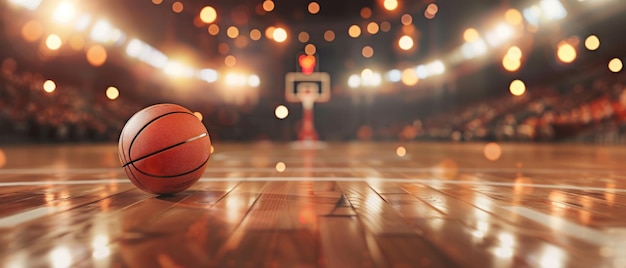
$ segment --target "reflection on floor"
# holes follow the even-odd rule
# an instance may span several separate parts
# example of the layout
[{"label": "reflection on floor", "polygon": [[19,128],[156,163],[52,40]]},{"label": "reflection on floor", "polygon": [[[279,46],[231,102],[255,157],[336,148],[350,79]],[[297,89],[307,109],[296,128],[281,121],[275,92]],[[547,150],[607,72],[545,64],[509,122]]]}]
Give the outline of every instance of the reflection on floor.
[{"label": "reflection on floor", "polygon": [[5,158],[0,167],[0,263],[4,267],[76,266],[163,267],[295,267],[482,267],[497,266],[568,267],[626,267],[626,168],[621,163],[626,151],[620,148],[557,145],[413,143],[334,144],[312,147],[289,144],[217,144],[209,166],[201,180],[185,192],[170,196],[156,196],[143,192],[130,183],[120,167],[115,145],[35,146],[0,147]]}]

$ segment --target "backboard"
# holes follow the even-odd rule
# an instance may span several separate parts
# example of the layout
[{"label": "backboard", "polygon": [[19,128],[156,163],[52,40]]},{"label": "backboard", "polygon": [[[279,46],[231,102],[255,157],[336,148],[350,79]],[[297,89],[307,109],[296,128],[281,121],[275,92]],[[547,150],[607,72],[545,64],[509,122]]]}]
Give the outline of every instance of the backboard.
[{"label": "backboard", "polygon": [[285,97],[288,102],[302,102],[303,98],[314,98],[314,102],[326,102],[330,100],[330,74],[323,72],[314,72],[310,74],[306,74],[298,72],[291,72],[286,74],[285,79]]}]

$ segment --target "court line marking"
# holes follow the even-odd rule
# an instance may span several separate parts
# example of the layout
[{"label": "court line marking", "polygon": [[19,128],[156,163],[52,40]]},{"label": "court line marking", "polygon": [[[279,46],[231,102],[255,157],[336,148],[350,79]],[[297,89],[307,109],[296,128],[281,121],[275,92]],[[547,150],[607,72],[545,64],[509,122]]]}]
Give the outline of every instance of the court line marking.
[{"label": "court line marking", "polygon": [[[247,178],[243,177],[236,178],[201,178],[199,182],[230,182],[253,181],[343,181],[358,182],[367,181],[403,183],[439,184],[505,186],[512,186],[521,185],[531,187],[543,188],[566,189],[588,191],[599,191],[626,192],[626,189],[611,189],[596,187],[585,187],[570,185],[526,184],[519,184],[507,182],[472,181],[451,181],[431,179],[389,178],[384,178],[368,177],[364,178],[350,177],[325,178],[302,177],[251,177]],[[599,231],[573,223],[561,218],[545,214],[528,208],[516,206],[503,206],[502,208],[518,214],[551,228],[556,229],[569,235],[599,246],[607,246],[607,241],[610,246],[615,246],[615,234],[605,234]],[[60,210],[60,207],[40,207],[23,212],[0,218],[0,228],[4,228],[16,226],[22,223],[52,214]],[[41,181],[19,182],[0,182],[0,187],[15,186],[71,185],[112,183],[132,183],[128,179],[110,179],[108,180],[86,180],[64,181]]]},{"label": "court line marking", "polygon": [[[211,178],[204,177],[198,180],[201,182],[233,182],[252,181],[256,182],[263,181],[332,181],[355,182],[409,183],[418,183],[428,185],[467,185],[490,186],[520,187],[528,187],[567,190],[590,191],[594,191],[618,193],[626,193],[626,189],[582,186],[563,184],[547,184],[527,183],[480,181],[449,180],[435,179],[403,178],[362,177],[233,177]],[[101,180],[81,180],[59,181],[32,181],[10,182],[0,182],[0,187],[21,186],[36,186],[59,185],[103,184],[126,183],[132,183],[127,179],[105,179]]]},{"label": "court line marking", "polygon": [[101,184],[116,184],[131,183],[131,181],[127,179],[104,179],[102,180],[81,180],[59,181],[52,181],[48,180],[44,181],[32,181],[10,182],[0,182],[0,187],[23,186],[38,186],[61,185],[78,185]]},{"label": "court line marking", "polygon": [[[480,172],[487,173],[500,172],[507,173],[509,172],[533,174],[538,173],[553,174],[590,173],[603,174],[612,173],[616,171],[622,171],[626,172],[626,170],[612,169],[570,169],[524,168],[465,168],[449,169],[437,167],[406,168],[400,167],[389,168],[379,167],[349,167],[345,168],[325,167],[316,167],[312,168],[302,167],[291,167],[287,166],[287,170],[299,172],[303,171],[324,172],[363,172],[374,171],[381,172],[402,173],[419,172],[424,173],[431,172],[439,172],[449,170],[454,170],[458,172]],[[29,169],[25,168],[5,169],[0,169],[0,175],[49,174],[86,174],[109,173],[119,173],[123,172],[122,166],[118,168],[71,168],[67,169],[51,168],[39,168]],[[247,167],[208,167],[204,173],[241,172],[273,172],[277,170],[273,167],[253,168]]]},{"label": "court line marking", "polygon": [[622,244],[624,240],[624,236],[617,236],[614,234],[606,233],[574,223],[570,222],[563,218],[546,214],[529,208],[517,206],[502,206],[504,209],[520,215],[531,220],[548,227],[554,230],[587,242],[594,245],[602,247],[614,247]]},{"label": "court line marking", "polygon": [[119,172],[123,171],[122,167],[118,168],[71,168],[67,169],[59,168],[33,168],[35,169],[26,168],[0,169],[0,175],[7,175],[40,174],[81,174],[104,173]]},{"label": "court line marking", "polygon": [[28,221],[30,221],[41,217],[49,215],[61,210],[61,207],[41,207],[33,209],[27,211],[14,214],[0,219],[0,228],[12,227]]}]

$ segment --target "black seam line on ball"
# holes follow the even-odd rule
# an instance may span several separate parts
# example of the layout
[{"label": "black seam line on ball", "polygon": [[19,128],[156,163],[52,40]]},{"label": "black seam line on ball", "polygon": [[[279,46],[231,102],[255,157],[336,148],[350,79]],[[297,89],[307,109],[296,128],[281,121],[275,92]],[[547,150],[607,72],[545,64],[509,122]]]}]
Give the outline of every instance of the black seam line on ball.
[{"label": "black seam line on ball", "polygon": [[[143,126],[141,128],[135,135],[130,142],[128,149],[128,155],[130,162],[123,165],[122,167],[124,167],[133,162],[130,157],[131,152],[134,144],[136,140],[143,131],[150,125],[156,121],[166,116],[173,114],[186,114],[194,116],[196,116],[192,114],[184,111],[172,111],[174,112],[169,112],[158,116],[152,119]],[[122,144],[123,153],[125,151]],[[128,121],[132,120],[132,116],[130,120]]]},{"label": "black seam line on ball", "polygon": [[194,141],[202,138],[208,136],[208,133],[203,133],[199,135],[186,140],[172,145],[156,151],[141,157],[131,161],[123,165],[122,167],[125,167],[137,161],[139,161],[154,155],[170,149],[186,143]]},{"label": "black seam line on ball", "polygon": [[178,177],[186,175],[194,172],[200,169],[201,168],[209,161],[210,157],[206,157],[208,158],[201,164],[197,167],[193,169],[186,172],[180,174],[170,175],[156,175],[145,172],[137,168],[137,167],[133,165],[133,167],[135,167],[135,170],[140,173],[154,178],[160,179],[164,179]]}]

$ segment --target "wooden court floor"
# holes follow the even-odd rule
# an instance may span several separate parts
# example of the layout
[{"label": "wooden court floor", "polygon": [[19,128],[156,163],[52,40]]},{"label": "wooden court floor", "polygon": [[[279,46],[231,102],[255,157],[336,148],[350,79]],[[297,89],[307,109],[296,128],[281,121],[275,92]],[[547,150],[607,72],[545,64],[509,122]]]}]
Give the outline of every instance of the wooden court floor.
[{"label": "wooden court floor", "polygon": [[119,164],[116,145],[58,145],[0,146],[0,267],[416,267],[626,267],[626,148],[612,147],[534,144],[367,143],[323,144],[311,148],[295,144],[216,144],[209,166],[201,180],[187,191],[171,196],[157,196],[142,192],[129,182]]}]

